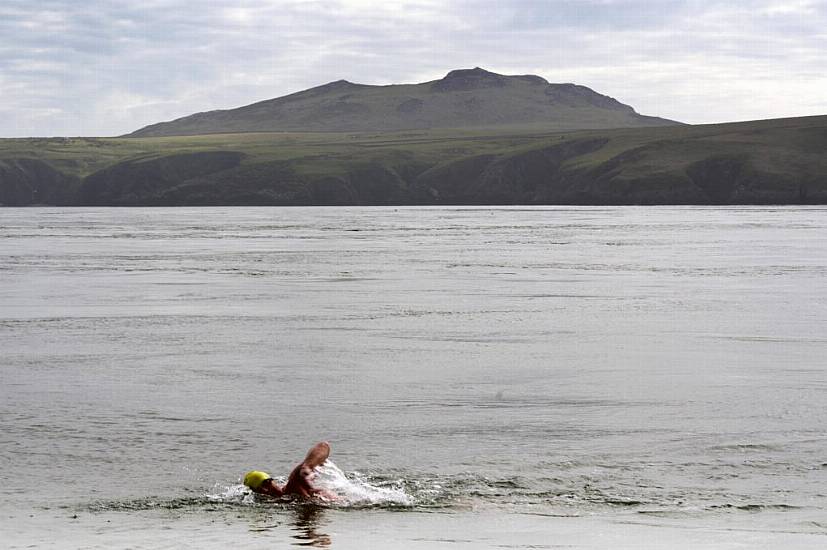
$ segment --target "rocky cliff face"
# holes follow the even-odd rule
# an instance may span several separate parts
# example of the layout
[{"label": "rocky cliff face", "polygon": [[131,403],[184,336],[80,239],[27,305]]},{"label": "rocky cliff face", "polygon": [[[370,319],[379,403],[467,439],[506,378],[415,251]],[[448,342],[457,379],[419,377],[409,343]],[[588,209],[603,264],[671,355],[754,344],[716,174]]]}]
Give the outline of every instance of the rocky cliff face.
[{"label": "rocky cliff face", "polygon": [[64,174],[42,160],[26,158],[12,158],[4,160],[0,159],[0,206],[25,206],[35,204],[62,205],[70,204],[74,197],[75,188],[80,180]]},{"label": "rocky cliff face", "polygon": [[78,204],[89,205],[128,206],[169,204],[168,196],[175,193],[176,188],[190,184],[193,180],[237,167],[245,155],[232,151],[216,151],[199,153],[179,154],[153,158],[126,161],[92,174],[85,179],[79,188],[75,199]]}]

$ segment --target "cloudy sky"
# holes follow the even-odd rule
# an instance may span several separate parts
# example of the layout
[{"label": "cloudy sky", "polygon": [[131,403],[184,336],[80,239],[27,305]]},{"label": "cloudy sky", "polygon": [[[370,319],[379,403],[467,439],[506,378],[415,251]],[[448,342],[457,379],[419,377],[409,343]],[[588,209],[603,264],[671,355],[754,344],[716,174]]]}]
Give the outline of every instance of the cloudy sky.
[{"label": "cloudy sky", "polygon": [[419,82],[439,78],[452,69],[478,66],[505,74],[537,74],[553,82],[575,82],[614,97],[643,113],[696,123],[827,114],[827,0],[503,0],[319,1],[239,0],[0,0],[0,137],[68,135],[118,135],[152,123],[206,110],[230,108],[282,95],[341,78],[356,82],[374,84]]}]

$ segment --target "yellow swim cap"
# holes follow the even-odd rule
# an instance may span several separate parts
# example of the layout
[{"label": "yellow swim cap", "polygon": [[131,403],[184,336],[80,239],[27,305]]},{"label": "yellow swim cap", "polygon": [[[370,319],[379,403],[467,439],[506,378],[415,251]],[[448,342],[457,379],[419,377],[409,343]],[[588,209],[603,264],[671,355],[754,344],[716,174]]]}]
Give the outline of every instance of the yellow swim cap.
[{"label": "yellow swim cap", "polygon": [[270,474],[260,471],[249,471],[245,476],[243,481],[244,485],[255,491],[259,489],[263,483],[271,478]]}]

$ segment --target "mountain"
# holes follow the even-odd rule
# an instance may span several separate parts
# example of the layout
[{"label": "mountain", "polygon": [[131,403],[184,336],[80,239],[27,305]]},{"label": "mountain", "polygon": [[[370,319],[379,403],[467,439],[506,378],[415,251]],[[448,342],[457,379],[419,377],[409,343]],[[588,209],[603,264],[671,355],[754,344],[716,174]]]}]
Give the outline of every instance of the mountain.
[{"label": "mountain", "polygon": [[107,206],[248,205],[288,205],[595,204],[827,204],[827,116],[708,125],[545,132],[496,128],[468,130],[421,130],[390,133],[252,133],[132,139],[107,138],[0,139],[0,205],[17,206],[37,204]]},{"label": "mountain", "polygon": [[151,137],[253,132],[381,132],[417,129],[519,126],[562,130],[659,126],[677,124],[673,121],[637,114],[633,108],[583,86],[572,84],[551,84],[541,77],[532,75],[507,76],[476,68],[450,71],[443,79],[417,84],[376,86],[353,83],[341,80],[282,97],[260,102],[234,109],[205,112],[145,127],[127,137]]}]

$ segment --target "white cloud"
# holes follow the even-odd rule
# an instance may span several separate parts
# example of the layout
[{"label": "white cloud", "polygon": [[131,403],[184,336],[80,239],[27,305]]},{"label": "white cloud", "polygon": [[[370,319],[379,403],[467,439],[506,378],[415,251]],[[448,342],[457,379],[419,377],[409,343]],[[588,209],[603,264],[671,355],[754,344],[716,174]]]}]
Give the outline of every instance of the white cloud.
[{"label": "white cloud", "polygon": [[827,11],[823,2],[796,0],[744,0],[738,3],[715,0],[583,0],[577,1],[521,0],[510,2],[478,0],[376,2],[367,0],[331,0],[320,2],[250,0],[149,0],[139,3],[122,0],[38,0],[4,0],[0,10],[0,136],[76,134],[116,136],[144,125],[205,110],[229,108],[285,94],[341,78],[375,84],[425,81],[440,77],[453,68],[479,66],[505,73],[536,73],[552,81],[576,81],[635,106],[639,112],[692,122],[706,122],[827,113],[823,56],[827,48]]},{"label": "white cloud", "polygon": [[771,1],[761,8],[760,12],[770,15],[786,15],[790,14],[803,15],[810,15],[816,13],[817,9],[817,2],[813,0],[783,0],[781,1]]}]

